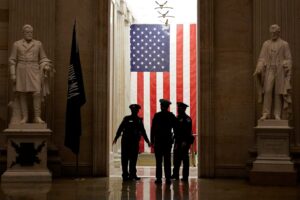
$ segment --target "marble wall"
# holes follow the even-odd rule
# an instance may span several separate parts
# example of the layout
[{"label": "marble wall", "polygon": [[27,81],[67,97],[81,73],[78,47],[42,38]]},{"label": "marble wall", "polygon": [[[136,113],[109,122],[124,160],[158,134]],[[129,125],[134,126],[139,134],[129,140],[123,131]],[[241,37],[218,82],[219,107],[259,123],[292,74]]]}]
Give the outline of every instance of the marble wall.
[{"label": "marble wall", "polygon": [[248,149],[251,145],[253,137],[254,114],[253,99],[253,80],[252,75],[253,71],[252,58],[252,0],[229,0],[225,1],[219,0],[215,0],[215,29],[214,64],[214,83],[213,87],[215,100],[214,109],[215,110],[216,160],[215,166],[216,170],[216,176],[229,175],[227,174],[238,175],[242,175],[245,171],[245,165],[248,155]]},{"label": "marble wall", "polygon": [[253,71],[252,58],[252,0],[232,0],[224,1],[220,0],[208,1],[204,0],[200,2],[200,13],[199,17],[200,27],[200,90],[199,94],[200,104],[200,120],[199,124],[200,130],[200,163],[199,176],[204,177],[236,176],[240,177],[246,175],[246,162],[248,158],[248,150],[253,144],[254,109],[253,96],[253,82],[252,75]]},{"label": "marble wall", "polygon": [[94,55],[94,13],[93,11],[94,5],[92,0],[80,0],[76,1],[66,0],[56,0],[56,7],[55,32],[56,38],[55,42],[56,72],[54,90],[55,101],[54,105],[54,123],[53,142],[58,147],[60,155],[62,159],[63,168],[63,172],[67,173],[70,168],[74,168],[76,159],[72,152],[68,149],[64,147],[64,136],[65,120],[66,102],[67,86],[68,68],[70,61],[70,54],[73,26],[76,19],[77,31],[77,39],[79,47],[82,69],[87,102],[81,109],[82,121],[82,132],[80,148],[79,165],[84,174],[92,172],[92,142],[93,124],[92,120],[93,104],[93,77]]},{"label": "marble wall", "polygon": [[[8,58],[8,24],[9,18],[8,13],[9,15],[8,8],[8,0],[0,0],[0,130],[4,130],[6,128],[7,122],[7,118],[8,112],[7,114],[8,95],[7,97],[8,89],[8,84],[7,84],[9,79],[8,72],[8,64],[7,66]],[[5,145],[4,144],[4,140],[3,136],[0,135],[0,148]]]}]

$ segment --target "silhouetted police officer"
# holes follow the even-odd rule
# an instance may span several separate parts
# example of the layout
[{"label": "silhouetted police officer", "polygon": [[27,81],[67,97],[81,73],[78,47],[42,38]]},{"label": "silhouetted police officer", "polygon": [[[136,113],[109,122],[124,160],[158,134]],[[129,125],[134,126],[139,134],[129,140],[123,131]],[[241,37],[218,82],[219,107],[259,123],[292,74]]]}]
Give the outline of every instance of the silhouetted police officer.
[{"label": "silhouetted police officer", "polygon": [[182,161],[183,163],[183,171],[182,175],[183,175],[182,179],[183,181],[187,181],[188,180],[189,172],[189,153],[190,145],[193,143],[194,137],[192,134],[192,121],[191,119],[185,112],[188,105],[185,104],[181,102],[178,102],[177,105],[178,114],[177,119],[177,124],[175,132],[174,131],[175,137],[174,154],[173,161],[173,165],[174,165],[172,178],[176,179],[177,181],[179,178],[179,171],[181,163]]},{"label": "silhouetted police officer", "polygon": [[[128,107],[131,109],[131,115],[125,116],[117,131],[116,135],[114,139],[113,144],[115,144],[117,140],[120,136],[123,131],[121,143],[121,154],[122,174],[123,180],[141,180],[136,174],[136,166],[139,148],[139,142],[142,134],[144,139],[150,147],[150,143],[145,130],[142,120],[138,115],[139,110],[141,107],[137,104],[132,104]],[[129,164],[129,174],[128,171],[128,162]]]},{"label": "silhouetted police officer", "polygon": [[152,122],[151,133],[151,142],[154,146],[155,155],[156,161],[156,179],[155,183],[162,183],[162,162],[164,158],[164,169],[166,181],[167,185],[171,183],[171,150],[173,142],[173,134],[172,129],[174,129],[176,124],[176,118],[174,114],[168,111],[169,105],[172,103],[169,101],[164,99],[160,99],[161,111],[155,114]]}]

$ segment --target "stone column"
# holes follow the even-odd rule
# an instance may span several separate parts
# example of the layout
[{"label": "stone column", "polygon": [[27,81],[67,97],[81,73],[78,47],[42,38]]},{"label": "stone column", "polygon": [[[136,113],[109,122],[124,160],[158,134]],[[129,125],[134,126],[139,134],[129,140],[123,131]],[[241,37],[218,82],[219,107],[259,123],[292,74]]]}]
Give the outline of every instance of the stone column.
[{"label": "stone column", "polygon": [[92,140],[93,158],[93,176],[109,176],[109,107],[110,105],[109,100],[109,62],[108,58],[109,52],[109,12],[110,0],[97,0],[92,2],[95,4],[93,12],[94,14],[94,55],[93,78],[93,119],[91,124],[93,124],[93,136]]},{"label": "stone column", "polygon": [[[126,21],[127,9],[125,1],[120,1],[120,5],[117,1],[115,4],[114,19],[114,23],[111,28],[114,28],[114,32],[112,40],[113,40],[113,58],[110,71],[112,73],[111,78],[111,92],[112,94],[111,99],[112,103],[111,105],[112,109],[111,118],[111,129],[112,139],[114,138],[116,131],[124,116],[129,113],[129,107],[128,109],[129,102],[126,97],[128,94],[130,97],[130,70],[128,67],[129,59],[129,55],[127,47],[128,43],[127,41],[129,37],[129,32],[126,31],[127,22]],[[116,153],[120,152],[121,147],[119,141],[113,148],[114,152]]]},{"label": "stone column", "polygon": [[120,114],[121,114],[120,118],[123,119],[124,116],[127,112],[128,114],[128,107],[125,103],[126,87],[126,76],[125,71],[127,70],[126,67],[126,63],[127,65],[125,58],[126,54],[125,49],[126,42],[125,44],[126,38],[125,32],[126,20],[125,22],[126,16],[127,6],[125,1],[123,0],[121,0],[120,14],[121,15],[120,22],[120,42],[119,40],[120,48],[120,63],[119,67],[120,71],[120,75],[119,77],[121,81],[119,85],[119,91],[120,97],[118,100],[118,101],[120,108]]},{"label": "stone column", "polygon": [[[112,140],[114,137],[117,129],[120,122],[121,122],[120,114],[120,107],[119,100],[120,96],[119,92],[120,88],[120,83],[122,83],[122,80],[120,76],[121,72],[120,71],[121,54],[120,56],[121,50],[121,45],[120,36],[121,32],[120,27],[121,16],[120,7],[120,1],[116,1],[115,0],[113,14],[112,12],[113,17],[112,30],[113,28],[112,42],[113,46],[111,48],[113,49],[112,54],[112,63],[110,67],[111,79],[110,91],[112,95],[110,100],[111,102],[111,109],[112,109],[110,125],[111,123],[111,128]],[[118,142],[113,148],[114,152],[117,153],[120,151],[120,143]]]},{"label": "stone column", "polygon": [[[0,130],[2,130],[6,128],[9,120],[7,114],[7,104],[9,101],[8,96],[8,92],[10,88],[9,84],[8,63],[8,27],[9,21],[8,16],[9,12],[8,7],[8,0],[4,0],[0,1]],[[0,149],[3,148],[4,144],[4,137],[0,135]],[[1,161],[0,163],[0,170],[1,168]]]},{"label": "stone column", "polygon": [[[112,86],[114,82],[113,81],[113,72],[112,74],[114,63],[114,31],[115,33],[114,25],[116,8],[114,0],[112,0],[110,3],[110,16],[109,31],[110,29],[109,36],[109,62],[109,85]],[[114,158],[115,152],[117,152],[116,148],[111,145],[115,135],[113,131],[114,129],[112,120],[113,118],[113,106],[112,108],[113,103],[111,102],[109,102],[109,131],[108,129],[109,135],[109,140],[110,164],[110,168],[114,167]],[[112,99],[113,95],[113,93],[111,89],[109,91],[109,99]]]},{"label": "stone column", "polygon": [[[125,56],[125,60],[124,58],[125,66],[125,105],[129,105],[131,103],[137,103],[135,102],[131,102],[131,84],[130,79],[131,81],[131,76],[130,67],[131,69],[130,62],[130,26],[133,22],[133,19],[130,11],[127,8],[127,13],[125,21],[125,33],[124,31],[125,39],[125,50],[124,48]],[[129,113],[129,110],[128,111]]]},{"label": "stone column", "polygon": [[[198,122],[199,126],[198,149],[199,154],[198,159],[199,166],[198,169],[198,177],[215,177],[215,142],[214,119],[214,101],[213,86],[214,64],[213,60],[214,54],[214,0],[201,0],[198,4],[198,20],[200,23],[198,26],[198,40],[200,44],[197,49],[198,49],[198,59],[198,89],[199,108],[200,114],[198,117],[199,121]],[[200,28],[205,27],[207,28]]]}]

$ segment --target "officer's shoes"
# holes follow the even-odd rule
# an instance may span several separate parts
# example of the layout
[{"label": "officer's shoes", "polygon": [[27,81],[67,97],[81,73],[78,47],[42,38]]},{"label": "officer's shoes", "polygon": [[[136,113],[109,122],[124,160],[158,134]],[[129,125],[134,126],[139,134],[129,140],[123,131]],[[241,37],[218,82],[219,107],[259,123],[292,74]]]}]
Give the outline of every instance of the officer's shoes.
[{"label": "officer's shoes", "polygon": [[179,180],[179,176],[175,176],[173,175],[172,174],[171,179],[178,180]]},{"label": "officer's shoes", "polygon": [[132,180],[138,181],[142,179],[141,178],[137,176],[133,177],[128,177]]},{"label": "officer's shoes", "polygon": [[133,179],[128,177],[123,177],[123,182],[130,181]]},{"label": "officer's shoes", "polygon": [[162,180],[160,179],[156,179],[155,182],[155,184],[161,184],[162,182]]},{"label": "officer's shoes", "polygon": [[188,178],[182,178],[181,181],[183,181],[187,182],[188,180]]},{"label": "officer's shoes", "polygon": [[171,182],[172,184],[171,179],[166,179],[166,184],[171,184]]}]

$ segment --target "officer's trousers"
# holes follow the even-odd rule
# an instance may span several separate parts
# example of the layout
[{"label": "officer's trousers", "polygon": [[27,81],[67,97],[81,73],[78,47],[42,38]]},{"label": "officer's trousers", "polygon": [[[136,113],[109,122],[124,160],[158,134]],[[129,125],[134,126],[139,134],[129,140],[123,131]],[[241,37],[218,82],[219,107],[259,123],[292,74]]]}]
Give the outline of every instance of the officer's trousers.
[{"label": "officer's trousers", "polygon": [[[138,155],[138,144],[127,144],[130,142],[123,142],[123,140],[122,139],[121,150],[121,155],[122,173],[122,177],[126,179],[127,178],[129,177],[132,178],[136,177],[136,171],[137,173],[136,166]],[[128,163],[129,165],[129,174],[128,171]]]},{"label": "officer's trousers", "polygon": [[173,171],[173,177],[178,179],[179,177],[179,172],[181,164],[182,161],[183,163],[183,169],[182,173],[183,179],[187,179],[189,175],[189,149],[190,145],[188,145],[184,147],[181,146],[181,144],[176,144],[175,146],[173,158],[173,166],[174,164]]},{"label": "officer's trousers", "polygon": [[154,148],[155,152],[156,164],[156,179],[161,179],[162,177],[162,162],[164,162],[164,167],[165,177],[166,179],[170,179],[171,177],[171,149],[172,145],[164,144],[160,145],[156,145]]}]

